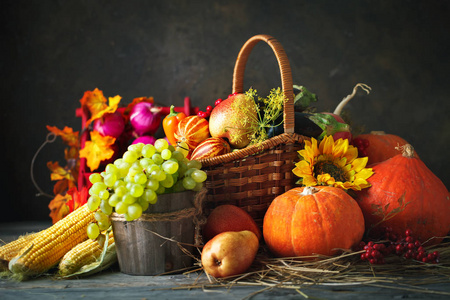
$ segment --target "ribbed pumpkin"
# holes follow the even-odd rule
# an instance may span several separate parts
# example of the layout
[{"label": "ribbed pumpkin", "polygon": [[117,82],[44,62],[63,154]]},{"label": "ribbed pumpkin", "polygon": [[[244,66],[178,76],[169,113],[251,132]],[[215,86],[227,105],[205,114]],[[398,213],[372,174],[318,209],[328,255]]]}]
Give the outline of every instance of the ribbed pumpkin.
[{"label": "ribbed pumpkin", "polygon": [[[403,235],[407,229],[412,230],[415,237],[423,242],[435,236],[440,237],[446,236],[450,229],[450,198],[448,190],[439,178],[429,170],[422,160],[414,156],[413,147],[408,144],[403,147],[403,153],[373,166],[374,174],[367,180],[372,186],[357,193],[356,198],[364,214],[367,229],[371,231],[373,237],[379,237],[382,227],[390,227],[395,235]],[[439,243],[442,239],[432,239],[429,244]]]},{"label": "ribbed pumpkin", "polygon": [[[359,135],[355,138],[359,138],[368,141],[368,147],[365,149],[367,153],[368,161],[367,165],[372,165],[372,164],[384,161],[401,153],[396,147],[401,146],[408,144],[408,142],[401,137],[393,134],[387,134],[383,131],[373,131],[366,134]],[[414,154],[417,156],[417,153]]]},{"label": "ribbed pumpkin", "polygon": [[212,137],[205,140],[198,145],[194,150],[191,155],[191,160],[200,160],[206,158],[213,157],[229,153],[231,150],[229,143],[225,139],[218,137]]},{"label": "ribbed pumpkin", "polygon": [[363,215],[356,201],[343,190],[335,187],[319,186],[315,187],[304,187],[294,188],[280,195],[273,200],[264,217],[263,230],[263,235],[266,243],[271,252],[277,256],[282,257],[309,256],[314,254],[331,255],[337,254],[339,249],[349,249],[360,242],[365,231]]},{"label": "ribbed pumpkin", "polygon": [[187,117],[183,119],[178,123],[178,127],[174,135],[175,139],[179,142],[185,142],[188,146],[190,151],[193,151],[199,144],[205,140],[210,137],[209,128],[209,122],[204,118],[200,117],[196,115],[192,115]]}]

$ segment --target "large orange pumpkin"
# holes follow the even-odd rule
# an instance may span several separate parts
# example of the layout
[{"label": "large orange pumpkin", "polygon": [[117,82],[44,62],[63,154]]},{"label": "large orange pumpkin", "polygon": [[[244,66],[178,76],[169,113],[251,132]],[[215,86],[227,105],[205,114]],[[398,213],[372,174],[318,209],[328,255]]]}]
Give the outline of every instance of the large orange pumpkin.
[{"label": "large orange pumpkin", "polygon": [[305,187],[294,188],[275,198],[269,207],[265,215],[263,225],[263,235],[266,243],[271,252],[277,256],[282,257],[308,256],[314,254],[331,255],[338,254],[337,249],[349,249],[360,242],[365,231],[363,215],[356,201],[343,190],[339,188],[323,186]]},{"label": "large orange pumpkin", "polygon": [[[395,148],[409,143],[401,137],[393,134],[387,134],[383,131],[373,131],[366,134],[362,134],[355,137],[355,139],[361,139],[367,141],[368,146],[364,149],[368,158],[368,162],[367,165],[371,165],[380,162],[384,161],[401,153],[401,152]],[[417,156],[417,153],[414,154]]]},{"label": "large orange pumpkin", "polygon": [[[450,230],[450,197],[447,189],[440,179],[429,170],[422,160],[414,156],[413,147],[408,144],[403,147],[403,153],[373,166],[374,174],[367,180],[372,186],[357,193],[356,198],[364,214],[367,229],[371,231],[373,237],[377,238],[383,232],[379,228],[390,227],[395,235],[404,235],[407,229],[411,230],[416,238],[423,242],[433,237],[445,237]],[[429,244],[439,243],[443,238],[432,239]]]}]

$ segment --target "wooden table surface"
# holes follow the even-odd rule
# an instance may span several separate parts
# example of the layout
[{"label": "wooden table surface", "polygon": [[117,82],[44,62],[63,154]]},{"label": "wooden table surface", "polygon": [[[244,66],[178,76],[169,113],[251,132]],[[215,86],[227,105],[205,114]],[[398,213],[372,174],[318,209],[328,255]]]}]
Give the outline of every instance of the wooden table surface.
[{"label": "wooden table surface", "polygon": [[[155,276],[137,276],[121,273],[118,264],[111,268],[89,277],[74,279],[55,279],[51,276],[42,276],[38,278],[20,282],[6,278],[0,279],[0,299],[143,299],[284,299],[301,299],[305,298],[320,299],[419,299],[450,299],[450,279],[439,283],[420,285],[420,287],[394,284],[387,282],[382,284],[378,283],[352,284],[345,285],[337,284],[306,285],[298,289],[283,287],[275,287],[253,283],[245,283],[233,285],[211,282],[205,274],[201,272],[196,273]],[[20,223],[0,223],[0,241],[8,242],[13,240],[22,234],[47,228],[51,224],[47,222],[24,222]],[[416,278],[419,283],[423,278]]]}]

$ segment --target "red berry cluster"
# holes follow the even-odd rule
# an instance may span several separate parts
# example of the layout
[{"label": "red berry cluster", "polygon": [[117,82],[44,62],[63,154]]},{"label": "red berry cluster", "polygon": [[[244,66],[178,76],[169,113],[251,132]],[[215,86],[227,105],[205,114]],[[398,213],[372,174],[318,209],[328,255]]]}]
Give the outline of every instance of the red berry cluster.
[{"label": "red berry cluster", "polygon": [[392,233],[392,229],[386,227],[385,237],[385,241],[376,243],[374,241],[362,242],[360,244],[357,248],[357,250],[366,250],[360,255],[361,260],[366,261],[372,264],[385,264],[385,257],[391,254],[395,254],[403,257],[407,259],[413,259],[425,263],[439,263],[440,256],[438,251],[428,253],[424,248],[419,240],[414,238],[412,231],[409,229],[405,231],[405,238],[397,236]]},{"label": "red berry cluster", "polygon": [[[196,114],[200,117],[204,118],[208,118],[210,116],[212,109],[214,108],[210,105],[206,107],[206,111],[200,111]],[[221,98],[220,98],[215,101],[214,105],[217,106],[223,101]],[[238,93],[234,93],[227,96],[230,97],[235,95]]]},{"label": "red berry cluster", "polygon": [[198,111],[197,115],[200,117],[204,118],[208,118],[210,115],[213,108],[211,105],[210,105],[206,107],[206,111],[205,112],[203,111]]},{"label": "red berry cluster", "polygon": [[368,140],[361,138],[357,137],[352,140],[352,145],[358,149],[358,153],[360,157],[366,157],[368,154],[366,149],[370,146],[370,144]]}]

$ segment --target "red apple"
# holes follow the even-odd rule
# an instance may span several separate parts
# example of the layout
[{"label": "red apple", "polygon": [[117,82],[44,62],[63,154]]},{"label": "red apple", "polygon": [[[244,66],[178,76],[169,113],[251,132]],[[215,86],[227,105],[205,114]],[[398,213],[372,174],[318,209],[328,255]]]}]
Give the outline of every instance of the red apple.
[{"label": "red apple", "polygon": [[206,243],[202,250],[201,259],[202,266],[206,273],[216,278],[228,277],[241,274],[249,268],[255,259],[259,246],[259,241],[256,235],[250,231],[246,230],[237,232],[235,231],[223,232],[217,235]]},{"label": "red apple", "polygon": [[258,118],[255,103],[253,99],[244,94],[233,94],[212,109],[209,119],[209,129],[212,137],[218,137],[227,138],[230,144],[234,148],[242,148],[246,146],[250,143],[249,137],[256,127]]},{"label": "red apple", "polygon": [[232,231],[239,231],[248,230],[253,232],[257,237],[259,241],[262,235],[260,229],[252,217],[243,209],[234,205],[226,204],[218,206],[211,212],[203,229],[203,236],[206,242],[211,239],[218,234],[223,232]]}]

